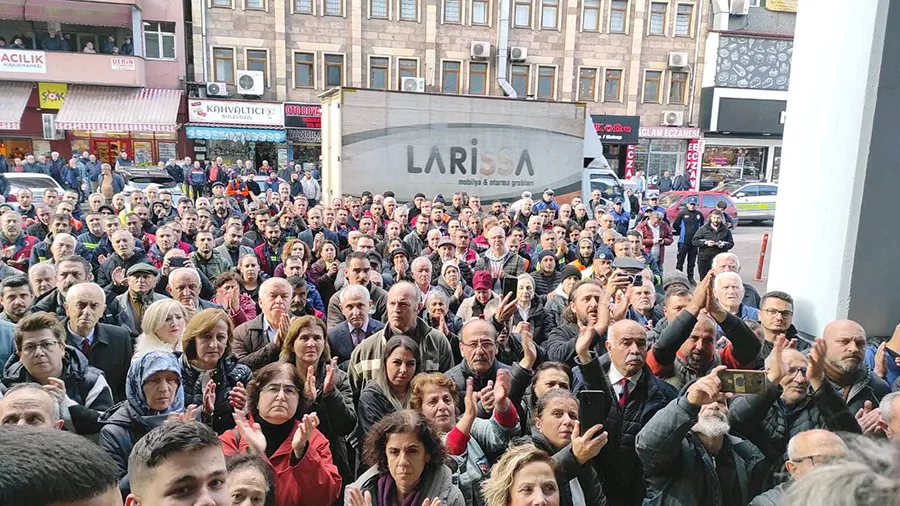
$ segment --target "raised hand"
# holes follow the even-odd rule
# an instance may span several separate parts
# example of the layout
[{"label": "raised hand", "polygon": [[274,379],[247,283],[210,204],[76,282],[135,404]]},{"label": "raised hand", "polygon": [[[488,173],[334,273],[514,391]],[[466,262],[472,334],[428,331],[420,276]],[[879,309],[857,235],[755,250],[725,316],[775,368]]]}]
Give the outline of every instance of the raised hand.
[{"label": "raised hand", "polygon": [[883,379],[887,376],[887,369],[886,354],[885,350],[886,346],[886,341],[880,344],[875,354],[874,359],[874,373],[879,377]]},{"label": "raised hand", "polygon": [[714,368],[708,375],[702,377],[689,386],[686,396],[688,402],[695,406],[701,406],[718,401],[720,392],[722,387],[722,383],[718,376],[719,372],[726,370],[726,366],[722,365]]},{"label": "raised hand", "polygon": [[123,267],[119,266],[114,268],[112,272],[112,281],[114,285],[120,286],[125,284],[126,280],[126,276],[125,271]]},{"label": "raised hand", "polygon": [[47,392],[61,405],[62,405],[67,397],[66,387],[63,381],[54,377],[50,377],[47,384],[42,387]]},{"label": "raised hand", "polygon": [[287,337],[290,325],[290,318],[286,314],[282,314],[280,318],[277,323],[276,334],[274,340],[274,344],[279,348],[281,348],[282,344]]},{"label": "raised hand", "polygon": [[710,285],[713,275],[711,270],[700,282],[696,287],[691,301],[686,308],[695,317],[699,315],[701,309],[706,308],[707,294],[710,290]]},{"label": "raised hand", "polygon": [[505,369],[498,369],[497,372],[493,390],[494,404],[495,409],[501,412],[506,412],[509,408],[509,404],[508,395],[511,389],[511,383],[510,372]]},{"label": "raised hand", "polygon": [[499,322],[505,322],[513,315],[516,309],[516,302],[513,293],[508,293],[502,300],[495,315],[495,319]]},{"label": "raised hand", "polygon": [[788,346],[785,334],[777,334],[773,348],[768,361],[769,365],[767,371],[767,379],[774,384],[779,384],[784,377],[788,375],[788,368],[783,361],[783,350]]},{"label": "raised hand", "polygon": [[247,394],[246,390],[241,382],[238,382],[230,391],[228,395],[229,404],[235,409],[243,410],[246,406],[247,400]]},{"label": "raised hand", "polygon": [[864,434],[873,434],[884,430],[884,423],[881,414],[880,408],[874,407],[872,401],[865,401],[864,407],[859,409],[855,416]]},{"label": "raised hand", "polygon": [[706,290],[706,297],[705,308],[711,317],[715,319],[716,322],[721,323],[725,320],[727,313],[717,300],[714,294],[714,290],[712,288],[715,276],[710,273],[708,276],[710,280]]},{"label": "raised hand", "polygon": [[441,502],[439,498],[435,498],[429,499],[427,498],[423,501],[422,506],[440,506]]},{"label": "raised hand", "polygon": [[347,487],[347,506],[373,506],[373,503],[371,494],[368,490],[363,494],[358,488],[352,487]]},{"label": "raised hand", "polygon": [[808,363],[806,376],[814,392],[818,391],[823,385],[825,381],[824,366],[824,359],[826,351],[826,345],[823,338],[817,337],[814,342],[813,346],[810,350],[807,357]]},{"label": "raised hand", "polygon": [[213,413],[216,396],[216,390],[217,386],[213,379],[210,379],[204,387],[202,397],[202,409],[205,414],[210,415]]},{"label": "raised hand", "polygon": [[479,396],[482,407],[486,412],[492,412],[495,406],[494,387],[494,381],[489,380],[486,387],[479,392]]},{"label": "raised hand", "polygon": [[256,451],[260,455],[265,455],[267,443],[266,439],[259,424],[257,423],[251,423],[247,412],[242,410],[235,410],[233,414],[234,421],[242,439],[248,442],[248,445]]},{"label": "raised hand", "polygon": [[315,367],[311,365],[307,369],[304,385],[303,396],[306,401],[311,405],[315,402],[318,397],[315,373]]},{"label": "raised hand", "polygon": [[[576,354],[579,360],[583,364],[585,364],[591,360],[590,354],[590,350],[593,344],[593,340],[595,333],[594,328],[590,326],[580,328],[578,336],[576,340],[575,347]],[[604,309],[601,304],[600,310]]]},{"label": "raised hand", "polygon": [[303,458],[305,454],[308,441],[319,424],[319,420],[316,412],[304,415],[294,434],[292,442],[292,448],[295,456],[298,460]]},{"label": "raised hand", "polygon": [[323,395],[328,395],[334,390],[338,366],[338,357],[332,357],[330,364],[326,365],[325,372],[325,376],[323,384]]},{"label": "raised hand", "polygon": [[[615,301],[612,310],[612,319],[618,321],[625,318],[633,293],[633,286],[629,284],[625,290],[625,292],[617,291],[615,294]],[[607,309],[602,303],[598,311],[607,310]]]},{"label": "raised hand", "polygon": [[604,426],[599,424],[589,428],[582,436],[580,433],[580,423],[576,421],[572,435],[572,450],[577,462],[582,465],[586,464],[589,460],[597,456],[608,441],[608,433],[602,430]]},{"label": "raised hand", "polygon": [[518,326],[523,352],[523,357],[519,364],[525,369],[529,370],[533,367],[537,359],[537,349],[533,339],[530,323],[524,321]]},{"label": "raised hand", "polygon": [[166,417],[166,421],[170,422],[175,421],[181,422],[192,421],[196,419],[197,412],[199,408],[196,404],[192,404],[187,406],[184,412],[178,413],[171,413]]}]

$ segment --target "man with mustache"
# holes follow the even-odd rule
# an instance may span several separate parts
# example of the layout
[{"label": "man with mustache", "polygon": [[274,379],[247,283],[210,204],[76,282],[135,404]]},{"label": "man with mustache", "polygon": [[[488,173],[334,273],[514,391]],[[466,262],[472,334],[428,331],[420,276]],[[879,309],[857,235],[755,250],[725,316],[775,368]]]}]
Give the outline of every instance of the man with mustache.
[{"label": "man with mustache", "polygon": [[635,445],[647,483],[647,501],[671,504],[726,505],[748,504],[751,499],[762,492],[771,464],[751,442],[729,434],[728,406],[725,400],[732,395],[721,393],[722,383],[717,375],[727,367],[719,365],[707,374],[688,385],[685,394],[672,401],[648,421],[638,434]]},{"label": "man with mustache", "polygon": [[498,369],[510,369],[510,366],[497,360],[498,347],[497,342],[497,333],[493,325],[489,321],[482,319],[472,319],[463,325],[460,334],[459,345],[463,361],[448,371],[445,375],[455,382],[460,393],[460,401],[464,406],[467,380],[472,377],[474,390],[480,393],[480,399],[477,403],[478,414],[480,418],[488,418],[493,411],[493,388]]}]

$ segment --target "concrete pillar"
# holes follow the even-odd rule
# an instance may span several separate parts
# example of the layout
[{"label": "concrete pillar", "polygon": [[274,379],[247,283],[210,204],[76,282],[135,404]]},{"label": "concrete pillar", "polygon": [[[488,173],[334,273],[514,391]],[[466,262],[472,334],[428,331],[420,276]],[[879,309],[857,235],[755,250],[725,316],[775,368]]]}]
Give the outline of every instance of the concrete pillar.
[{"label": "concrete pillar", "polygon": [[871,0],[855,3],[851,10],[843,0],[820,0],[802,4],[798,13],[784,141],[777,214],[768,288],[788,292],[796,298],[794,324],[803,332],[820,336],[825,324],[836,318],[849,318],[860,322],[870,335],[889,335],[900,318],[900,263],[900,228],[897,223],[900,182],[900,137],[896,124],[900,109],[900,0]]},{"label": "concrete pillar", "polygon": [[637,115],[637,104],[640,103],[642,95],[641,85],[643,81],[643,72],[641,66],[641,57],[646,28],[645,27],[646,6],[647,2],[637,1],[629,3],[629,8],[634,10],[633,21],[630,34],[631,38],[631,48],[630,65],[626,72],[628,83],[625,93],[627,115]]},{"label": "concrete pillar", "polygon": [[274,79],[271,80],[270,86],[275,88],[276,94],[276,100],[281,101],[287,100],[287,72],[288,60],[286,43],[286,18],[290,5],[284,0],[273,0],[271,9],[274,11],[275,21],[275,43],[274,51],[275,73]]},{"label": "concrete pillar", "polygon": [[145,56],[144,51],[143,28],[141,12],[140,10],[133,6],[131,7],[132,18],[132,33],[133,55],[141,57]]}]

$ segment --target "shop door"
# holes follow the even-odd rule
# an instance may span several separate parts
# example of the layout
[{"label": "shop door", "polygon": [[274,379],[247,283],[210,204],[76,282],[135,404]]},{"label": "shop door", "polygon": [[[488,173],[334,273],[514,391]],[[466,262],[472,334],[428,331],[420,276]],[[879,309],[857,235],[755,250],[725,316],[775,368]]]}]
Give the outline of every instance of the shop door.
[{"label": "shop door", "polygon": [[133,160],[133,151],[131,145],[131,141],[127,139],[92,139],[92,149],[100,163],[108,163],[114,168],[116,158],[123,149]]}]

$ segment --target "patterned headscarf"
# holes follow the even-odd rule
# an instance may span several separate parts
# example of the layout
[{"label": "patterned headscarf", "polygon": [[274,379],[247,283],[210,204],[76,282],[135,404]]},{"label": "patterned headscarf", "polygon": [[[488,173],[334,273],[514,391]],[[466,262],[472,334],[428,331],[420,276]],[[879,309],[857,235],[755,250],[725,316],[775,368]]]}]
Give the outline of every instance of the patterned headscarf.
[{"label": "patterned headscarf", "polygon": [[[181,368],[178,358],[171,352],[159,351],[149,351],[132,362],[127,375],[126,386],[126,397],[131,407],[143,416],[150,416],[184,411],[184,395]],[[159,412],[150,408],[143,390],[143,385],[155,374],[164,371],[172,371],[178,376],[179,385],[172,402],[165,411]]]}]

